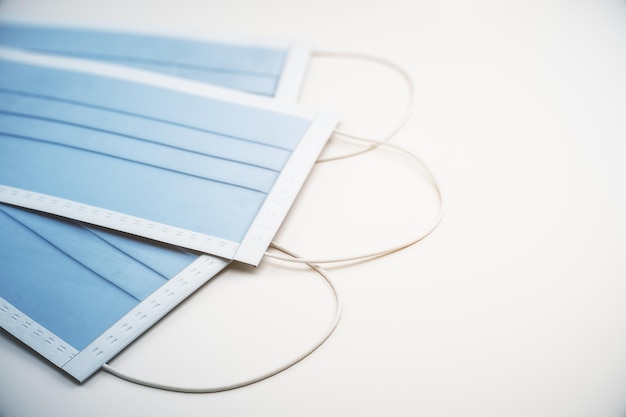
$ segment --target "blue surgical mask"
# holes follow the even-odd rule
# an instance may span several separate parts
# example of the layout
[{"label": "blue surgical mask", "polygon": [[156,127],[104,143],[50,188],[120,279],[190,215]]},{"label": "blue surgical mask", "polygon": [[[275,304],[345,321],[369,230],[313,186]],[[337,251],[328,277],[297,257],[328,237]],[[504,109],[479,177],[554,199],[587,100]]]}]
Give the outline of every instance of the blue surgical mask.
[{"label": "blue surgical mask", "polygon": [[[87,377],[160,318],[185,297],[220,271],[229,263],[216,257],[203,256],[168,245],[159,245],[147,240],[127,237],[107,230],[92,227],[73,221],[0,204],[0,227],[4,237],[0,242],[3,271],[0,283],[0,325],[56,365],[81,381]],[[148,304],[157,308],[147,308]]]},{"label": "blue surgical mask", "polygon": [[244,41],[221,38],[199,40],[168,37],[149,34],[47,26],[0,22],[0,45],[48,54],[94,60],[173,76],[275,98],[295,101],[309,55],[309,47],[301,43]]},{"label": "blue surgical mask", "polygon": [[0,177],[0,201],[52,213],[230,259],[257,265],[273,236],[259,238],[260,230],[276,231],[305,177],[331,133],[337,120],[333,116],[296,106],[220,90],[200,95],[56,67],[30,64],[31,56],[14,55],[0,62]]}]

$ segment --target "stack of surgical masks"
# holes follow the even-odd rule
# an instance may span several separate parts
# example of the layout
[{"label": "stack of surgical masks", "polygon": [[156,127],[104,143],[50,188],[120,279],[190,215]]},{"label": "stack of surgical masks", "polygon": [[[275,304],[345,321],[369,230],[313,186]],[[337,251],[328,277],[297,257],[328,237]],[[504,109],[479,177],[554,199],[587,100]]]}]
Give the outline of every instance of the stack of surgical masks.
[{"label": "stack of surgical masks", "polygon": [[338,121],[334,115],[294,105],[310,53],[307,45],[225,39],[190,40],[139,34],[3,23],[0,27],[0,320],[0,326],[81,382],[86,379],[180,302],[234,260],[257,266]]}]

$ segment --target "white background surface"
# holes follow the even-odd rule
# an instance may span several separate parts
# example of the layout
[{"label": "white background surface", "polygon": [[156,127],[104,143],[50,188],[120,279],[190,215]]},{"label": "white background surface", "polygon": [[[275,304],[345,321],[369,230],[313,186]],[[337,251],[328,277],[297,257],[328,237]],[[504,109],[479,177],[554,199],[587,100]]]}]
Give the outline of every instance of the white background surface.
[{"label": "white background surface", "polygon": [[[416,103],[410,123],[394,140],[422,156],[437,175],[446,198],[446,218],[436,233],[419,245],[386,258],[331,270],[345,299],[345,314],[337,331],[319,351],[279,376],[241,390],[209,395],[176,394],[139,387],[100,372],[80,386],[3,332],[0,336],[0,413],[1,417],[64,416],[483,416],[626,416],[626,186],[626,118],[626,3],[622,0],[516,0],[259,1],[0,1],[0,17],[33,21],[156,31],[174,34],[223,33],[310,41],[316,49],[369,53],[396,61],[410,72],[416,84]],[[221,385],[256,375],[297,354],[323,331],[333,312],[332,296],[317,275],[267,261],[257,269],[237,266],[208,284],[111,363],[127,372],[168,383],[195,386]],[[427,226],[433,211],[433,197],[410,162],[392,153],[380,151],[352,160],[317,166],[277,239],[303,255],[340,255],[393,243]],[[382,135],[401,110],[406,91],[399,76],[373,64],[317,58],[310,65],[301,102],[338,111],[346,129],[373,136]]]}]

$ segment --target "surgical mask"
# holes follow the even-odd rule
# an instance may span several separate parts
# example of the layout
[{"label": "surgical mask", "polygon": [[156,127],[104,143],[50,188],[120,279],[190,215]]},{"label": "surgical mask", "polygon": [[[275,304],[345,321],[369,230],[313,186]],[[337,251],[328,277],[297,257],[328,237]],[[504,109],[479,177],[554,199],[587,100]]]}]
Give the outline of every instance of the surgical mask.
[{"label": "surgical mask", "polygon": [[31,212],[10,206],[0,205],[0,228],[5,236],[0,242],[2,256],[3,274],[0,286],[0,325],[56,365],[81,382],[122,349],[192,292],[226,266],[228,262],[216,257],[202,256],[167,245],[159,245],[143,239],[126,237],[117,233],[84,225],[74,221]]},{"label": "surgical mask", "polygon": [[302,43],[274,41],[253,41],[223,37],[197,39],[168,37],[149,34],[47,26],[0,22],[0,45],[46,54],[86,59],[120,65],[233,89],[292,102],[296,99],[309,57],[309,46]]},{"label": "surgical mask", "polygon": [[228,91],[206,89],[193,94],[54,66],[58,61],[50,60],[44,66],[37,56],[8,54],[0,67],[0,94],[1,142],[0,201],[55,214],[207,253],[256,265],[260,260],[336,123],[334,115]]}]

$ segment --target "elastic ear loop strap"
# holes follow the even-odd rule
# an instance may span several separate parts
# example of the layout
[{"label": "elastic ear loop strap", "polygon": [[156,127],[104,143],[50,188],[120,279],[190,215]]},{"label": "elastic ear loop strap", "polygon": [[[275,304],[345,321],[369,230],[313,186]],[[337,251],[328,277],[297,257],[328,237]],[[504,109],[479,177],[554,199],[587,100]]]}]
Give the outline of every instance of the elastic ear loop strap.
[{"label": "elastic ear loop strap", "polygon": [[348,262],[367,260],[384,256],[406,248],[415,244],[423,240],[435,231],[441,222],[443,217],[444,206],[442,194],[440,188],[434,175],[428,167],[420,158],[410,151],[400,146],[386,142],[363,138],[352,138],[354,139],[379,146],[391,148],[407,155],[416,162],[427,179],[435,192],[438,204],[438,210],[434,220],[429,228],[425,232],[414,237],[408,240],[384,249],[357,255],[336,257],[337,258],[291,258],[266,252],[265,256],[290,262],[313,264],[326,264]]},{"label": "elastic ear loop strap", "polygon": [[[253,378],[233,384],[213,387],[186,387],[176,386],[149,381],[127,374],[107,364],[102,365],[103,370],[117,377],[132,383],[145,386],[151,388],[183,393],[214,393],[232,390],[254,384],[276,375],[298,363],[307,357],[321,346],[332,334],[338,325],[342,314],[342,301],[338,291],[327,272],[320,266],[305,262],[310,267],[321,275],[331,289],[335,299],[336,307],[334,316],[328,328],[321,338],[317,341],[303,353],[285,364],[275,369]],[[297,259],[297,255],[278,245],[272,243],[271,247],[292,257]]]},{"label": "elastic ear loop strap", "polygon": [[400,75],[406,83],[408,91],[408,95],[404,110],[393,128],[386,135],[381,138],[364,138],[350,133],[340,129],[335,129],[333,133],[350,139],[370,141],[370,146],[364,149],[358,151],[325,158],[318,158],[317,163],[329,162],[348,158],[368,152],[380,146],[380,142],[386,142],[392,138],[405,126],[409,119],[412,112],[414,97],[414,84],[410,75],[404,68],[386,59],[371,55],[361,53],[330,51],[313,51],[312,57],[317,58],[328,58],[357,60],[375,63],[387,67]]}]

